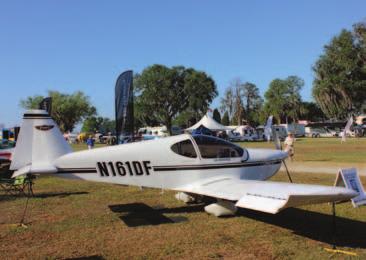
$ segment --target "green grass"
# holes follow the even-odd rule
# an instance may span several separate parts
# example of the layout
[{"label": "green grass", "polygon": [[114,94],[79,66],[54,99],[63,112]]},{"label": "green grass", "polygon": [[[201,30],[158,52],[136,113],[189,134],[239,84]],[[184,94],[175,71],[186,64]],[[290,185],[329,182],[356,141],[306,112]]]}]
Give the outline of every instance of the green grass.
[{"label": "green grass", "polygon": [[[347,142],[343,143],[342,144],[340,138],[297,138],[295,145],[295,157],[296,161],[332,162],[364,163],[366,163],[366,138],[347,138]],[[269,143],[265,142],[241,142],[240,145],[244,147],[251,148],[274,148],[273,142]]]},{"label": "green grass", "polygon": [[[248,258],[271,259],[303,259],[350,258],[343,255],[332,255],[323,249],[332,243],[331,228],[331,207],[327,204],[312,205],[299,208],[288,209],[276,215],[266,214],[248,210],[241,210],[237,216],[228,218],[217,218],[205,213],[202,205],[186,205],[176,200],[173,192],[139,188],[74,180],[66,180],[53,177],[37,178],[34,189],[37,197],[30,199],[26,219],[27,229],[13,225],[20,221],[26,201],[23,197],[8,197],[0,193],[0,259],[43,259],[47,258],[56,259],[91,256],[99,256],[110,259],[159,259],[163,258],[204,259],[244,259]],[[335,162],[339,160],[347,162],[362,162],[365,155],[366,139],[348,139],[346,144],[341,144],[339,139],[324,139],[299,139],[296,144],[296,160]],[[337,205],[337,242],[340,249],[355,251],[360,259],[366,259],[366,207],[354,209],[350,203]],[[315,174],[293,173],[292,178],[298,183],[333,185],[335,176],[327,174]],[[175,223],[155,225],[141,225],[149,222],[144,217],[148,218],[154,212],[174,220],[182,220]],[[157,210],[136,213],[133,203],[145,204]],[[273,147],[273,144],[261,143],[241,143],[246,147]],[[281,172],[272,178],[277,181],[287,181],[286,175]],[[110,205],[119,205],[127,211],[115,212],[110,209]],[[75,145],[74,150],[86,149],[86,145]],[[352,156],[344,157],[345,151],[351,152]],[[366,178],[362,178],[365,187]],[[134,226],[130,224],[142,224]]]},{"label": "green grass", "polygon": [[[74,150],[75,151],[79,151],[87,149],[87,145],[84,143],[80,143],[82,144],[73,144],[71,145]],[[96,143],[94,147],[94,149],[97,148],[101,147],[105,147],[106,145],[107,144],[102,144]]]},{"label": "green grass", "polygon": [[[332,163],[337,162],[360,163],[366,163],[366,138],[347,138],[347,142],[341,143],[341,138],[297,138],[295,145],[295,157],[296,161],[317,162],[327,162]],[[247,148],[269,148],[274,149],[273,141],[269,143],[265,142],[239,142],[237,144]],[[86,149],[86,144],[76,144],[72,146],[75,151]],[[102,144],[96,144],[95,148],[106,146]]]},{"label": "green grass", "polygon": [[[44,177],[37,180],[35,191],[38,197],[30,199],[26,222],[29,223],[27,229],[12,225],[20,220],[25,202],[25,198],[11,198],[0,195],[0,254],[3,259],[17,259],[21,258],[40,259],[51,257],[56,259],[96,255],[111,259],[132,259],[183,258],[195,259],[242,258],[317,259],[329,258],[330,254],[324,251],[323,247],[329,247],[332,240],[331,227],[330,204],[313,205],[294,209],[288,209],[277,215],[271,215],[242,209],[238,216],[227,218],[217,218],[205,213],[202,206],[188,206],[174,199],[174,193],[166,191],[162,194],[160,190],[148,189],[140,190],[139,188],[88,182],[67,180],[50,177]],[[366,208],[355,209],[348,203],[337,205],[338,223],[338,242],[340,249],[355,251],[361,259],[366,257]],[[126,205],[131,203],[143,203],[149,206],[159,208],[161,213],[168,218],[185,220],[176,223],[130,227],[127,221],[122,221],[120,217],[128,217],[129,212],[114,212],[110,210],[109,205]],[[332,185],[335,176],[329,175],[292,174],[295,182]],[[273,179],[279,181],[286,181],[286,176],[282,172]],[[130,216],[137,219],[134,223],[145,222],[137,216]],[[362,179],[365,185],[366,179]]]}]

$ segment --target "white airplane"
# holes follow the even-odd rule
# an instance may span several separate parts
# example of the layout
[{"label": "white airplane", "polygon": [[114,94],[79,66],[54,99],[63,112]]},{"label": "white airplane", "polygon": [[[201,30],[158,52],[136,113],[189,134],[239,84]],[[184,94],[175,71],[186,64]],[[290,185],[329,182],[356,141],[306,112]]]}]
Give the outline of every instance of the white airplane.
[{"label": "white airplane", "polygon": [[218,201],[205,207],[206,211],[217,216],[234,214],[237,207],[251,209],[274,214],[285,208],[309,204],[340,201],[356,197],[358,193],[350,189],[339,187],[299,184],[265,181],[279,171],[282,160],[287,157],[287,153],[278,150],[260,149],[246,149],[218,138],[201,135],[193,136],[186,134],[159,139],[74,152],[64,139],[58,127],[45,110],[30,110],[25,113],[10,169],[15,170],[13,177],[26,174],[54,174],[61,177],[81,179],[85,180],[163,189],[177,191],[184,195],[192,198],[205,197],[214,198]]}]

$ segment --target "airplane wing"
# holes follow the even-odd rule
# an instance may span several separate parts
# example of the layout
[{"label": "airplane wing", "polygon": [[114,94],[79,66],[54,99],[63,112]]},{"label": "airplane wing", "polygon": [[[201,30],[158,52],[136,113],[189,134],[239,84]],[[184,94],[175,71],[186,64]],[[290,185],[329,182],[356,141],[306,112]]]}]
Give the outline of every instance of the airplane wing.
[{"label": "airplane wing", "polygon": [[200,181],[186,186],[178,187],[174,190],[208,196],[231,201],[236,201],[235,206],[269,213],[275,214],[284,209],[289,207],[328,202],[333,202],[347,200],[358,195],[358,193],[350,189],[339,187],[317,185],[299,184],[280,182],[260,181],[236,179],[228,177],[222,177],[220,178],[213,178]]}]

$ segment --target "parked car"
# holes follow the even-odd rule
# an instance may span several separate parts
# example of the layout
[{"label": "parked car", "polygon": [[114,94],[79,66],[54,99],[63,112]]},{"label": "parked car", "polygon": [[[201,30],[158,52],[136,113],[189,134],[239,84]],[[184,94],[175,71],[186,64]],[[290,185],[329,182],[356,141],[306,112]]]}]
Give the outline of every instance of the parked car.
[{"label": "parked car", "polygon": [[[351,127],[351,130],[347,132],[346,136],[349,137],[361,137],[365,135],[365,129],[361,126],[358,125],[356,126]],[[342,137],[344,129],[343,128],[339,136]]]},{"label": "parked car", "polygon": [[366,129],[366,125],[356,125],[358,126],[354,126],[353,129],[355,133],[355,137],[361,137],[365,136]]},{"label": "parked car", "polygon": [[[288,133],[286,127],[282,125],[273,125],[272,127],[272,131],[276,131],[278,137],[282,142],[287,137]],[[266,140],[267,138],[265,133],[264,126],[259,126],[256,128],[257,136],[258,140]],[[273,137],[271,133],[270,139],[273,140]]]},{"label": "parked car", "polygon": [[328,129],[329,128],[309,128],[311,129],[307,131],[306,134],[307,137],[317,138],[320,137],[334,137],[338,136],[338,133],[336,131]]},{"label": "parked car", "polygon": [[239,133],[235,132],[232,130],[227,130],[226,133],[227,135],[227,139],[232,142],[241,141],[241,137]]},{"label": "parked car", "polygon": [[253,141],[258,139],[258,135],[256,129],[248,125],[241,125],[243,126],[239,126],[234,130],[234,134],[235,133],[239,134],[240,138],[240,141]]},{"label": "parked car", "polygon": [[303,124],[292,123],[290,124],[280,124],[280,126],[284,126],[288,134],[290,131],[296,137],[304,137],[306,133],[305,129],[305,125]]}]

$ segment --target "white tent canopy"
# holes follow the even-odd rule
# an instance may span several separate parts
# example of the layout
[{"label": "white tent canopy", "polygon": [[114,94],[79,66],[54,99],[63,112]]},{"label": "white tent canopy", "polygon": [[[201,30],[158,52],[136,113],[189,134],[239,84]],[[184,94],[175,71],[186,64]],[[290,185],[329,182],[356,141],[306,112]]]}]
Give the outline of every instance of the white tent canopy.
[{"label": "white tent canopy", "polygon": [[191,131],[198,128],[202,125],[207,128],[213,131],[222,131],[229,130],[231,129],[221,124],[216,121],[211,117],[206,114],[201,120],[194,125],[186,129],[186,130]]}]

